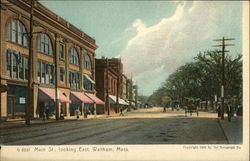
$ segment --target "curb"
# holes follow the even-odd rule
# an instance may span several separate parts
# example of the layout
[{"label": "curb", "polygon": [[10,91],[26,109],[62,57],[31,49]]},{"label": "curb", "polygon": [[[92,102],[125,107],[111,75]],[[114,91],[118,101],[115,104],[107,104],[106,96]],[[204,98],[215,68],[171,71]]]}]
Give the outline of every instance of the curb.
[{"label": "curb", "polygon": [[[52,119],[48,121],[44,121],[44,123],[41,119],[41,122],[36,122],[36,120],[31,120],[31,121],[30,125],[26,125],[25,123],[21,124],[11,125],[7,125],[11,123],[9,122],[15,122],[24,121],[26,120],[19,120],[7,122],[5,122],[0,123],[0,130],[9,129],[19,128],[35,126],[40,125],[44,125],[52,123],[67,122],[80,121],[89,120],[102,119],[114,117],[119,117],[119,114],[115,114],[113,115],[102,115],[98,117],[98,116],[96,117],[92,116],[88,118],[81,118],[79,119],[75,118],[71,118],[62,120],[58,120]],[[2,123],[6,125],[2,125],[4,126],[2,128],[1,125]],[[128,113],[127,111],[126,113]]]},{"label": "curb", "polygon": [[227,141],[227,144],[229,144],[229,140],[225,132],[223,127],[222,127],[220,118],[217,118],[217,120],[222,132]]}]

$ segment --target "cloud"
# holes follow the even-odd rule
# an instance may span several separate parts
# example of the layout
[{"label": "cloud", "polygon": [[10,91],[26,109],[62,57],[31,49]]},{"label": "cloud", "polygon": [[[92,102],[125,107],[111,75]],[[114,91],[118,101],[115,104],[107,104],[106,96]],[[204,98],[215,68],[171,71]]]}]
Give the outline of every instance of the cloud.
[{"label": "cloud", "polygon": [[168,75],[176,70],[180,66],[191,60],[196,55],[198,51],[203,51],[209,49],[208,41],[211,42],[215,37],[216,32],[223,27],[231,23],[231,16],[233,16],[233,12],[228,11],[230,6],[233,7],[233,4],[227,5],[225,3],[213,2],[202,2],[194,1],[191,6],[186,3],[177,3],[176,12],[170,17],[163,17],[158,23],[151,26],[147,26],[139,19],[135,20],[133,24],[126,31],[132,31],[131,27],[136,34],[127,43],[127,45],[119,55],[121,55],[124,66],[125,74],[129,75],[133,73],[134,78],[137,82],[144,90],[152,93],[152,89],[158,88],[161,83]]}]

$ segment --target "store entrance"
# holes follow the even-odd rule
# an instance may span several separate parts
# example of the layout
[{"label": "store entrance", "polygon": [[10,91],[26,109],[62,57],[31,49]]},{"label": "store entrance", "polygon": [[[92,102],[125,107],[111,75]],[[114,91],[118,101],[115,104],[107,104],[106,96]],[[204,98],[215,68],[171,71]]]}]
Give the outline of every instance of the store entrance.
[{"label": "store entrance", "polygon": [[8,95],[7,100],[7,110],[8,118],[10,118],[14,119],[15,117],[15,96],[11,95]]}]

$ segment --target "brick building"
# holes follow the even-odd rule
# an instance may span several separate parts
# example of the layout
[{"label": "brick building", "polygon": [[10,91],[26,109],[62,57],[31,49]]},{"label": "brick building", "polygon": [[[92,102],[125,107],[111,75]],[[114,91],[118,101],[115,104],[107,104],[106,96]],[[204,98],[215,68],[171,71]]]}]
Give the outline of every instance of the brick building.
[{"label": "brick building", "polygon": [[[95,113],[95,105],[104,103],[96,97],[95,84],[95,51],[98,47],[92,38],[65,20],[48,9],[38,2],[34,2],[33,31],[33,73],[29,72],[28,60],[29,52],[29,43],[28,36],[30,29],[30,13],[31,0],[2,0],[0,12],[1,20],[0,28],[1,32],[0,43],[0,74],[1,78],[0,83],[1,87],[7,87],[7,91],[1,90],[0,114],[1,120],[25,116],[25,112],[27,91],[27,86],[29,74],[34,76],[33,89],[32,118],[42,117],[45,108],[49,109],[51,115],[55,114],[56,108],[67,116],[75,115],[76,109],[80,109],[81,113],[88,112]],[[55,102],[59,102],[56,107]],[[55,101],[57,97],[59,101]]]},{"label": "brick building", "polygon": [[96,59],[96,73],[95,71],[96,77],[96,84],[97,96],[105,102],[105,106],[103,108],[99,105],[97,105],[98,108],[97,113],[100,114],[106,113],[106,114],[110,113],[110,114],[119,112],[119,109],[124,106],[126,106],[129,104],[124,100],[123,95],[123,67],[120,59],[113,58],[111,59],[107,59],[103,58],[101,59]]}]

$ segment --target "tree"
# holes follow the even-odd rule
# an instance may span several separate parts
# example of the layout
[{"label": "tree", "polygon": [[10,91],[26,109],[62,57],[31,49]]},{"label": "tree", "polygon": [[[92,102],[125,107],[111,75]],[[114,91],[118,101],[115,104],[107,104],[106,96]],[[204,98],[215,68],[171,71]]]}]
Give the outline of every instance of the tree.
[{"label": "tree", "polygon": [[[164,104],[165,99],[164,101],[163,97],[167,96],[174,100],[178,100],[181,104],[185,97],[198,98],[201,100],[209,101],[208,100],[212,101],[215,95],[220,96],[221,72],[221,54],[217,51],[207,51],[202,53],[198,53],[193,62],[188,63],[180,67],[166,79],[165,83],[158,89],[149,97],[149,101],[153,104],[160,105]],[[229,98],[234,96],[240,101],[242,97],[242,55],[238,54],[236,57],[228,56],[228,54],[225,58],[225,95]]]}]

